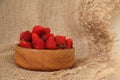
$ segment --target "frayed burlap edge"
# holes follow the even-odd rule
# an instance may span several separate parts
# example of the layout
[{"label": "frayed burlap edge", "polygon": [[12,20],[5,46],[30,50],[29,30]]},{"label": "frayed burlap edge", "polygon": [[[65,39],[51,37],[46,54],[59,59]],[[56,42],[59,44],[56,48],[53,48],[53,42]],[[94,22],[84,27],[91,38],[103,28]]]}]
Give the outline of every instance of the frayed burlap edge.
[{"label": "frayed burlap edge", "polygon": [[79,12],[78,16],[79,16],[80,27],[82,27],[83,31],[86,32],[86,37],[88,41],[89,51],[90,56],[98,58],[101,61],[105,61],[110,59],[110,56],[112,48],[114,42],[114,38],[111,32],[110,33],[111,26],[111,22],[110,24],[111,17],[118,13],[119,13],[120,7],[120,0],[101,0],[103,1],[99,0],[87,0],[83,1],[81,0],[77,3],[80,3],[78,8]]}]

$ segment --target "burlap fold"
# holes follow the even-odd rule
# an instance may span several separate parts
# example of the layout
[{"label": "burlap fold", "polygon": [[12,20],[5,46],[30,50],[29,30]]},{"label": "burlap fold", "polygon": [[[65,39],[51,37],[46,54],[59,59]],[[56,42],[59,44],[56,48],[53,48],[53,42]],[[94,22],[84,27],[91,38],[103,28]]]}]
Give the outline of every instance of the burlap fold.
[{"label": "burlap fold", "polygon": [[107,76],[113,72],[114,70],[113,66],[111,66],[106,62],[98,62],[96,58],[92,59],[77,60],[76,63],[76,64],[73,68],[69,69],[62,70],[58,71],[49,72],[39,71],[31,71],[20,68],[17,66],[15,64],[13,57],[15,44],[11,43],[13,44],[1,44],[1,49],[0,53],[3,53],[1,54],[0,55],[0,79],[3,80],[98,80],[103,78]]}]

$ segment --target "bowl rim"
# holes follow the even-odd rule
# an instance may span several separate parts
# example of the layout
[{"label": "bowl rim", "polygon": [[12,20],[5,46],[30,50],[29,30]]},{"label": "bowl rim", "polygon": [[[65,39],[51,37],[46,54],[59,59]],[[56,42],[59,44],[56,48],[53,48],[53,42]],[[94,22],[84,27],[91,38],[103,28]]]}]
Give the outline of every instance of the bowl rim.
[{"label": "bowl rim", "polygon": [[23,49],[26,49],[36,51],[62,51],[76,49],[73,47],[69,49],[39,49],[41,50],[38,49],[26,48],[19,46],[19,44],[18,44],[15,46]]}]

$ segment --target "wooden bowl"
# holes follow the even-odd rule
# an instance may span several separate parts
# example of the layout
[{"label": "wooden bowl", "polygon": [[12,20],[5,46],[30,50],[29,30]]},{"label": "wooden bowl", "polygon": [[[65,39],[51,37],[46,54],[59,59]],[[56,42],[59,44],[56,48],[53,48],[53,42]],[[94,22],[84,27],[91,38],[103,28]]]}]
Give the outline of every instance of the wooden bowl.
[{"label": "wooden bowl", "polygon": [[31,70],[43,70],[47,71],[58,70],[68,68],[73,66],[75,62],[75,50],[74,48],[70,49],[56,50],[39,50],[33,49],[23,48],[17,45],[15,50],[14,59],[16,64],[20,67]]}]

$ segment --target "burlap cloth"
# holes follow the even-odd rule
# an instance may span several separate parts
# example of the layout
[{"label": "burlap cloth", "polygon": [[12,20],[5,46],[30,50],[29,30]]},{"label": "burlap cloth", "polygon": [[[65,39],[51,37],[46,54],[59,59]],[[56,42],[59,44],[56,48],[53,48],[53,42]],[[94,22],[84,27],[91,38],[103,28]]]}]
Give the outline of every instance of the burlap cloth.
[{"label": "burlap cloth", "polygon": [[[4,0],[0,0],[0,35],[1,33],[0,40],[0,80],[100,80],[104,78],[110,74],[115,70],[115,66],[110,57],[111,52],[113,43],[113,37],[109,31],[110,27],[110,20],[113,14],[114,14],[119,11],[116,11],[119,6],[120,1],[118,0],[10,0],[12,1]],[[35,24],[39,24],[44,26],[48,26],[53,29],[52,30],[53,33],[58,34],[65,35],[74,39],[74,46],[76,49],[76,64],[73,68],[69,69],[51,72],[33,71],[26,70],[18,67],[15,65],[13,57],[15,44],[16,46],[17,42],[18,44],[19,34],[21,31],[30,30]]]}]

